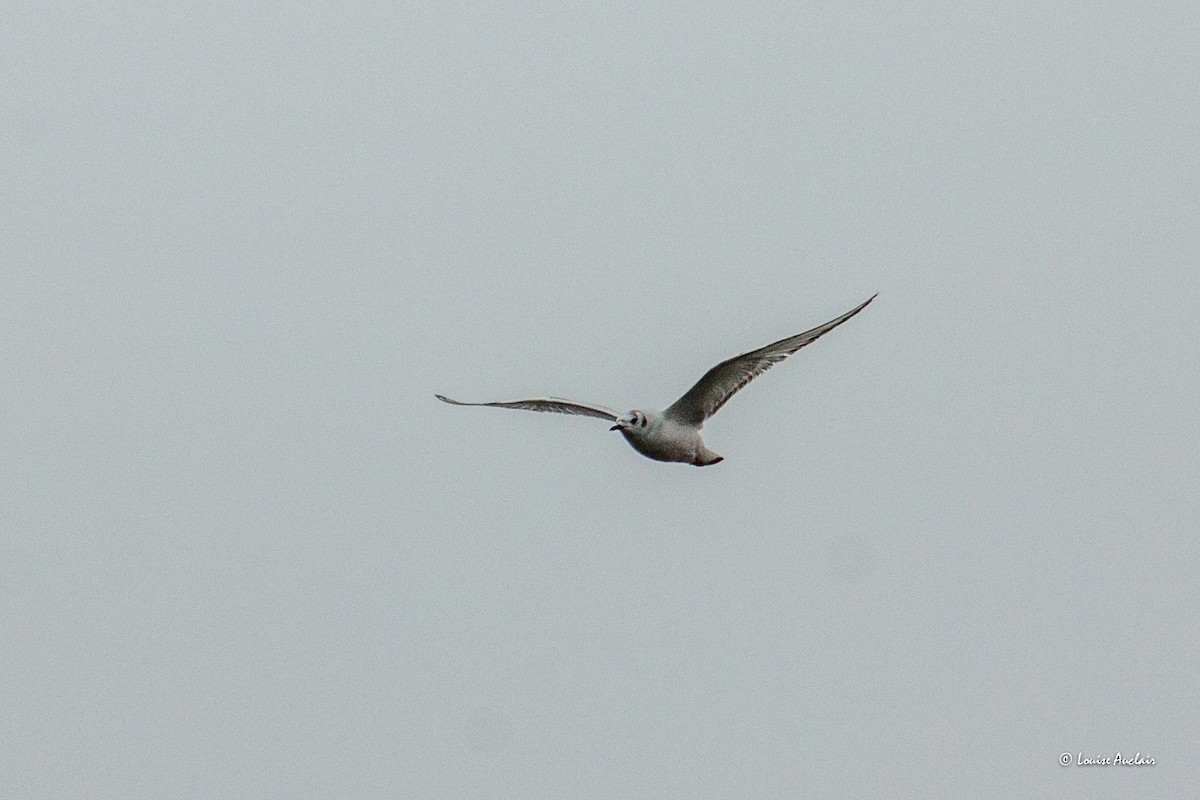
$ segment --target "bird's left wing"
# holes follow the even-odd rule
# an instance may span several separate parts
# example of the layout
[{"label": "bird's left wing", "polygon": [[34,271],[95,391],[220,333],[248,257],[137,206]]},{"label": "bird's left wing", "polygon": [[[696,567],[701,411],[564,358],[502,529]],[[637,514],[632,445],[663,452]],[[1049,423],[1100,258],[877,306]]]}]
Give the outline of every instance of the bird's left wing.
[{"label": "bird's left wing", "polygon": [[665,416],[686,425],[699,426],[716,412],[739,390],[769,368],[854,316],[869,304],[877,295],[873,296],[859,306],[831,321],[805,332],[781,340],[756,350],[728,359],[709,370],[695,385],[664,412]]},{"label": "bird's left wing", "polygon": [[470,403],[454,400],[435,393],[436,398],[446,403],[463,406],[482,406],[589,416],[615,422],[617,414],[611,410],[601,406],[552,397],[500,402]]}]

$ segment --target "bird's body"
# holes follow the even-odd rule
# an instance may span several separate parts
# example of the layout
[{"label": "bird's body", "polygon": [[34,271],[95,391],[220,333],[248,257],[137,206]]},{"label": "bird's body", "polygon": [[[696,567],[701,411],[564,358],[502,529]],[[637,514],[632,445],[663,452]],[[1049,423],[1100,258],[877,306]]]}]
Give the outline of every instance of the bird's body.
[{"label": "bird's body", "polygon": [[615,426],[633,448],[643,455],[656,461],[685,463],[697,466],[705,466],[717,463],[724,458],[709,450],[703,441],[698,427],[684,424],[664,416],[661,412],[638,410],[625,417],[618,418]]},{"label": "bird's body", "polygon": [[721,462],[723,457],[708,449],[699,434],[705,420],[715,414],[735,393],[760,374],[855,315],[873,300],[873,296],[858,307],[821,326],[727,360],[710,369],[694,386],[664,411],[633,410],[621,416],[602,406],[549,397],[505,402],[464,403],[436,394],[438,400],[455,405],[486,406],[597,417],[614,423],[610,430],[620,431],[628,443],[642,455],[655,460],[705,466]]}]

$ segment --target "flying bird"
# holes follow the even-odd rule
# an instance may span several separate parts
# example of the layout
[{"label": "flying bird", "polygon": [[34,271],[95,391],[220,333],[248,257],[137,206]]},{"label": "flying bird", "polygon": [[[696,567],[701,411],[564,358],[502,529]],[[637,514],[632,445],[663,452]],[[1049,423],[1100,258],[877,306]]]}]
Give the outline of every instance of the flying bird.
[{"label": "flying bird", "polygon": [[465,403],[435,393],[436,398],[446,403],[464,406],[481,406],[588,416],[615,422],[609,431],[620,431],[628,443],[639,453],[654,460],[704,466],[720,463],[723,457],[708,449],[699,435],[704,421],[715,414],[733,395],[760,374],[856,315],[875,298],[876,294],[852,310],[820,326],[724,361],[712,368],[690,389],[670,406],[661,411],[633,410],[621,415],[603,406],[551,397],[499,402]]}]

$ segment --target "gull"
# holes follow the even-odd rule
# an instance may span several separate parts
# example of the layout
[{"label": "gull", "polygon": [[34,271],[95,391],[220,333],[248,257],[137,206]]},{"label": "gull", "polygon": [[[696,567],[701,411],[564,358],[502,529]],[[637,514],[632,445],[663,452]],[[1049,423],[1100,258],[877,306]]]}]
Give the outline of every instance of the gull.
[{"label": "gull", "polygon": [[820,326],[723,361],[706,372],[696,384],[670,406],[661,411],[632,410],[621,415],[603,406],[550,397],[511,401],[474,403],[462,402],[435,393],[437,400],[454,405],[494,407],[597,417],[615,423],[609,431],[620,431],[626,440],[636,451],[653,460],[707,466],[721,462],[724,458],[707,448],[700,435],[704,421],[711,417],[737,392],[760,374],[856,315],[875,298],[876,294],[852,310]]}]

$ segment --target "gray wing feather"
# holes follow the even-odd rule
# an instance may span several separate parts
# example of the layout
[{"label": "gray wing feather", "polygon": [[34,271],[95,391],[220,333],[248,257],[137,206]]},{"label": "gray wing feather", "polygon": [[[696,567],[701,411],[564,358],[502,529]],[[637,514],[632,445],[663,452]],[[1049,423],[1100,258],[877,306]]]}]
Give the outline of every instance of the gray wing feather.
[{"label": "gray wing feather", "polygon": [[553,397],[501,402],[470,403],[454,400],[436,393],[436,398],[446,403],[463,406],[482,406],[587,416],[613,421],[617,420],[617,415],[613,411],[601,406],[577,402]]},{"label": "gray wing feather", "polygon": [[718,411],[734,394],[756,377],[774,365],[849,319],[867,306],[878,295],[874,295],[865,302],[839,317],[813,329],[781,340],[756,350],[728,359],[709,370],[691,389],[665,410],[664,415],[683,424],[698,426]]}]

